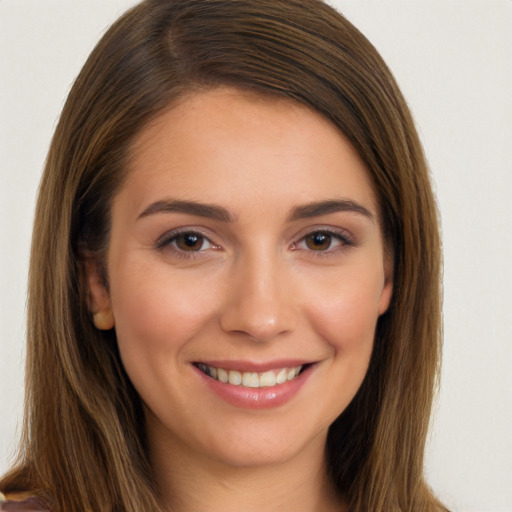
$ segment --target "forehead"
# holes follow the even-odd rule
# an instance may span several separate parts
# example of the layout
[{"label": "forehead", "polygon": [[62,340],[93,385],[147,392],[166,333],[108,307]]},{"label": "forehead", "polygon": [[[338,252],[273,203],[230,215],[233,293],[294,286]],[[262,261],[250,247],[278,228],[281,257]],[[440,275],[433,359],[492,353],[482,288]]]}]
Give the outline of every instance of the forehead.
[{"label": "forehead", "polygon": [[[292,201],[299,203],[327,197],[350,195],[359,202],[363,202],[376,211],[376,202],[368,172],[359,156],[339,130],[327,119],[311,109],[290,100],[264,96],[236,89],[222,87],[215,89],[191,94],[153,120],[138,136],[131,147],[127,179],[122,193],[130,192],[138,196],[138,202],[156,201],[156,196],[168,193],[181,199],[204,200],[210,202],[228,202],[235,208],[245,208],[247,199],[262,199],[278,201],[284,205]],[[249,198],[248,191],[254,192]]]}]

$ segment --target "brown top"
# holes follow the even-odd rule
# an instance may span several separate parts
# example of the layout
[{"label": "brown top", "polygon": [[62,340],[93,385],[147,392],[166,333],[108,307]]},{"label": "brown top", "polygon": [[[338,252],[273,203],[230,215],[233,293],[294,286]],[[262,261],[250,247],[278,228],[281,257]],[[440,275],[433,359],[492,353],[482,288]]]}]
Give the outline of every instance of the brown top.
[{"label": "brown top", "polygon": [[7,498],[0,493],[0,512],[49,512],[48,510],[40,500],[34,497],[28,497],[20,499],[16,499],[17,497],[13,495]]}]

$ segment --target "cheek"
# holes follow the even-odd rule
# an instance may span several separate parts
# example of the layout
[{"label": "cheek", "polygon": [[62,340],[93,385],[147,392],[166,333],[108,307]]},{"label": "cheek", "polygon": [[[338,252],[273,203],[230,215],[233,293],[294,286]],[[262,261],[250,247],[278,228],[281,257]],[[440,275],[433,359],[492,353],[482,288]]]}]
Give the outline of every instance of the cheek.
[{"label": "cheek", "polygon": [[118,343],[123,359],[145,358],[150,361],[177,351],[215,315],[215,290],[213,286],[205,286],[204,282],[175,275],[168,271],[163,272],[156,268],[147,272],[147,268],[138,270],[136,266],[132,265],[130,275],[118,276],[117,282],[112,283],[112,306],[115,318]]},{"label": "cheek", "polygon": [[[187,348],[194,337],[214,316],[215,306],[212,287],[206,288],[209,294],[199,292],[204,284],[198,285],[196,280],[182,279],[166,270],[155,267],[148,271],[148,267],[138,269],[136,265],[124,266],[131,270],[111,280],[112,300],[117,341],[122,363],[132,383],[144,402],[152,408],[158,404],[163,390],[169,389],[169,375],[180,375],[186,366],[182,363],[186,358]],[[174,404],[175,394],[166,395],[169,405]]]},{"label": "cheek", "polygon": [[362,352],[369,355],[373,346],[375,328],[379,314],[379,300],[382,290],[383,277],[377,270],[372,272],[365,268],[366,272],[340,272],[337,276],[333,276],[319,287],[317,293],[310,295],[309,304],[307,308],[309,319],[315,329],[332,347],[336,351],[342,351],[346,356],[352,351],[357,353]]},{"label": "cheek", "polygon": [[325,393],[326,407],[331,424],[342,413],[357,393],[366,375],[374,345],[375,329],[378,317],[378,305],[381,289],[379,285],[380,279],[368,276],[362,279],[356,275],[345,275],[340,279],[325,283],[321,294],[313,295],[307,309],[309,323],[313,329],[329,347],[331,353],[329,384],[330,393]]}]

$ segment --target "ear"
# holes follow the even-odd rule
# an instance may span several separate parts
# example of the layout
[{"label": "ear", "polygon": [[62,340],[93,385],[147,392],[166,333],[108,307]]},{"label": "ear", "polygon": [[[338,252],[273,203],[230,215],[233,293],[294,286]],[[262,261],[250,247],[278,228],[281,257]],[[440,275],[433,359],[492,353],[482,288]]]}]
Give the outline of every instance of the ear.
[{"label": "ear", "polygon": [[86,274],[87,291],[88,305],[93,317],[93,322],[96,328],[100,330],[109,330],[114,327],[115,321],[110,301],[110,297],[107,286],[105,277],[100,264],[96,259],[89,258],[84,261]]},{"label": "ear", "polygon": [[384,282],[379,301],[378,308],[378,312],[379,316],[383,314],[388,310],[391,300],[393,292],[393,271],[394,259],[392,255],[387,249],[384,258]]}]

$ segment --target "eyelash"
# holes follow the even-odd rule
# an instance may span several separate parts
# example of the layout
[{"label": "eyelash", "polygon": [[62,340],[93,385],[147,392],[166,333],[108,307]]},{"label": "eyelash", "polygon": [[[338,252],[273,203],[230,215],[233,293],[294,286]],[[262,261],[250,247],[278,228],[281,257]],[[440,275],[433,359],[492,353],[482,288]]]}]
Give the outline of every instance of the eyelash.
[{"label": "eyelash", "polygon": [[[207,249],[219,249],[219,246],[215,245],[206,235],[197,230],[186,228],[171,231],[160,237],[156,242],[156,248],[160,250],[171,247],[176,256],[186,258],[196,258]],[[345,231],[341,232],[336,230],[323,228],[324,229],[316,229],[308,232],[297,241],[291,244],[291,250],[305,250],[319,257],[324,257],[336,252],[343,247],[350,247],[355,246],[355,242],[347,235]],[[187,251],[180,248],[176,245],[179,235],[195,236],[202,240],[201,248],[198,250]],[[303,248],[299,247],[300,244],[307,244],[308,238],[321,235],[330,237],[329,246],[326,250],[315,250],[307,247]],[[331,248],[331,244],[339,242],[340,248]],[[206,243],[211,245],[205,249],[202,247]]]},{"label": "eyelash", "polygon": [[[301,249],[312,253],[317,257],[325,257],[336,253],[344,247],[351,247],[355,246],[355,242],[345,231],[341,231],[325,228],[320,228],[308,232],[297,241],[292,244],[292,250],[300,250],[299,244],[307,244],[307,239],[314,236],[323,235],[330,238],[329,247],[324,250],[314,250],[310,248]],[[331,245],[337,241],[339,243],[339,247],[332,248]]]},{"label": "eyelash", "polygon": [[[219,247],[214,244],[209,238],[198,230],[185,228],[174,230],[165,234],[156,241],[156,248],[160,250],[171,247],[176,256],[184,258],[196,258],[204,251],[203,246],[205,242],[209,243],[212,249],[218,249]],[[176,244],[179,236],[182,235],[196,236],[202,240],[201,249],[196,251],[192,250],[188,251],[179,248]]]}]

